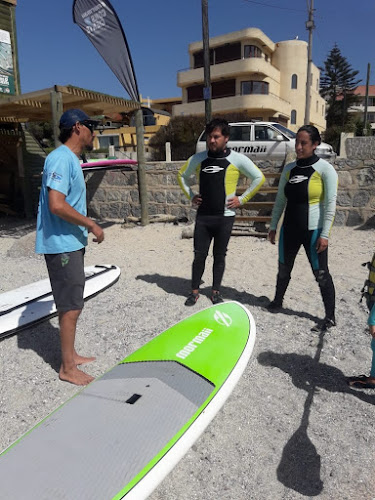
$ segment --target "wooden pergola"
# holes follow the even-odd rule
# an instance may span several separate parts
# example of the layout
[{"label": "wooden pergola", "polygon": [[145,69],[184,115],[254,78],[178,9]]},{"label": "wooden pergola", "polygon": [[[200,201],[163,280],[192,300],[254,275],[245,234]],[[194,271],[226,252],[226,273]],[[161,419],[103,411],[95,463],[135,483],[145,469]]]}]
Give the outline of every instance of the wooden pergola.
[{"label": "wooden pergola", "polygon": [[141,205],[142,219],[143,224],[148,224],[147,199],[147,192],[144,168],[144,145],[142,112],[140,103],[130,100],[101,93],[69,85],[65,86],[55,85],[54,87],[9,97],[1,96],[0,101],[0,130],[2,123],[5,129],[11,124],[24,123],[32,121],[40,122],[47,121],[52,121],[56,147],[58,146],[59,122],[62,113],[69,108],[78,108],[86,112],[89,116],[108,115],[120,113],[131,113],[137,111],[135,114],[137,131],[137,144],[142,145],[138,149],[138,167],[137,171]]},{"label": "wooden pergola", "polygon": [[0,123],[25,123],[31,121],[52,121],[55,137],[58,137],[59,133],[58,125],[61,114],[66,110],[70,108],[79,108],[86,112],[89,116],[104,115],[108,115],[121,112],[130,113],[140,108],[140,104],[134,101],[68,85],[68,86],[55,85],[54,87],[10,97],[4,97],[0,99]]}]

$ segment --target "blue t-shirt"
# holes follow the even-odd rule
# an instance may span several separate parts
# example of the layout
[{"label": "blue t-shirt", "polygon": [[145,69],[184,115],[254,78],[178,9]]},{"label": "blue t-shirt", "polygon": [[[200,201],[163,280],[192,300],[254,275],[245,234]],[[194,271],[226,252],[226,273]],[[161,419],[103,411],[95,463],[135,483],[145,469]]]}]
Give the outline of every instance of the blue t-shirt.
[{"label": "blue t-shirt", "polygon": [[81,214],[86,216],[86,187],[81,166],[77,157],[67,146],[62,145],[48,155],[45,162],[42,180],[37,219],[36,242],[36,253],[43,254],[52,254],[75,251],[87,246],[88,232],[86,228],[68,222],[50,212],[48,200],[48,188],[61,192],[66,196],[65,201]]}]

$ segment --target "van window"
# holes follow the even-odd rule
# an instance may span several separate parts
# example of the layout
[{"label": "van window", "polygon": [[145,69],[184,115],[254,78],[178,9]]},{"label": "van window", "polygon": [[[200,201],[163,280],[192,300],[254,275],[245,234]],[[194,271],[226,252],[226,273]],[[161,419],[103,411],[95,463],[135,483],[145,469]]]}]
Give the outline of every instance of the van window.
[{"label": "van window", "polygon": [[267,126],[262,126],[256,125],[255,128],[255,140],[258,141],[274,141],[276,140],[277,132]]},{"label": "van window", "polygon": [[229,140],[232,141],[249,141],[250,139],[250,126],[231,126],[230,129],[230,135]]}]

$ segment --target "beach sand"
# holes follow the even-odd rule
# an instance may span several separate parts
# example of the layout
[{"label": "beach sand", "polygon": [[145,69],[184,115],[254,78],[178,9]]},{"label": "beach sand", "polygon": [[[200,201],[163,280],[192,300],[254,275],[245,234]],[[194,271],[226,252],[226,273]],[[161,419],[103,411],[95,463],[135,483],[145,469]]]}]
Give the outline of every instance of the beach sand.
[{"label": "beach sand", "polygon": [[[367,313],[365,302],[359,304],[360,292],[368,271],[360,265],[371,258],[374,248],[374,231],[334,226],[330,242],[329,261],[337,293],[337,326],[321,337],[309,330],[324,313],[320,294],[303,250],[298,255],[282,313],[272,314],[262,309],[273,296],[277,270],[277,248],[264,239],[242,236],[231,238],[228,252],[222,292],[226,299],[239,301],[248,307],[257,324],[257,338],[252,358],[240,381],[224,406],[200,438],[151,496],[152,500],[193,500],[297,499],[315,497],[323,499],[371,499],[375,497],[375,478],[373,472],[375,453],[375,391],[350,389],[345,382],[345,376],[368,373],[371,361],[370,339],[366,328]],[[212,255],[208,257],[201,298],[193,308],[184,307],[184,300],[190,288],[193,239],[181,239],[183,225],[155,224],[144,227],[123,228],[120,223],[105,223],[105,242],[98,246],[90,240],[86,255],[86,265],[117,264],[122,270],[120,280],[113,286],[86,303],[78,324],[76,345],[79,354],[96,356],[98,360],[84,368],[96,378],[162,331],[197,310],[208,307],[212,270]],[[79,390],[76,386],[58,380],[60,357],[57,319],[55,318],[0,341],[0,449],[4,449]],[[47,277],[44,258],[33,253],[35,234],[32,224],[0,224],[0,254],[2,263],[0,293]]]}]

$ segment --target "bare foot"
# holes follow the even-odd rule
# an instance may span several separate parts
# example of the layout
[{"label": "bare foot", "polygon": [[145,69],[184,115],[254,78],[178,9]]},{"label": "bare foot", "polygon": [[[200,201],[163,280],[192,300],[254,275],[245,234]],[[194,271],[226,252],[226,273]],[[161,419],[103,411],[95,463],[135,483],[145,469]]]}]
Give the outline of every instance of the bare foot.
[{"label": "bare foot", "polygon": [[73,358],[76,365],[81,365],[89,363],[96,360],[96,358],[94,357],[87,357],[81,356],[76,353],[75,353]]},{"label": "bare foot", "polygon": [[60,370],[59,375],[60,380],[69,382],[75,385],[83,386],[88,384],[94,380],[94,377],[91,376],[80,370],[76,367],[70,369],[66,372],[61,366]]}]

